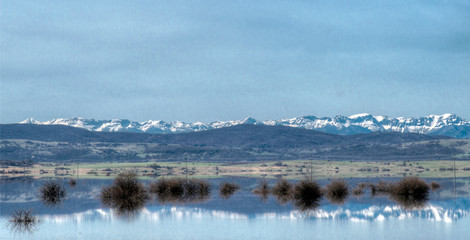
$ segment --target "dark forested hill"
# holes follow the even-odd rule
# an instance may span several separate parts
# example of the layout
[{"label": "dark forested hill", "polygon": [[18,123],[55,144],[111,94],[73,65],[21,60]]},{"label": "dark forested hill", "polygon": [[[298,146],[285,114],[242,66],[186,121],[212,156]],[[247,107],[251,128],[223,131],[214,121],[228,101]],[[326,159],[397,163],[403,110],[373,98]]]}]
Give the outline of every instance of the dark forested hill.
[{"label": "dark forested hill", "polygon": [[[4,124],[0,126],[1,143],[0,147],[1,159],[16,160],[34,159],[43,160],[116,160],[179,159],[183,157],[217,159],[289,159],[317,157],[342,159],[375,158],[411,157],[416,158],[444,158],[465,153],[464,145],[469,144],[468,140],[454,139],[442,136],[391,132],[378,132],[345,136],[325,133],[312,130],[282,126],[252,125],[238,125],[230,127],[191,133],[169,134],[126,133],[118,132],[94,132],[78,128],[58,125]],[[452,145],[452,141],[459,141],[460,144]]]}]

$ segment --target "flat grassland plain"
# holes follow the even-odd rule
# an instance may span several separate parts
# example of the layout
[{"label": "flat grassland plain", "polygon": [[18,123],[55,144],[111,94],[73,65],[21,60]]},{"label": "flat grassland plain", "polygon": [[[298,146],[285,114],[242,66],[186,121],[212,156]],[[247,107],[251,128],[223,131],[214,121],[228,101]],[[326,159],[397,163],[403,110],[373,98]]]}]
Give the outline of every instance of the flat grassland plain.
[{"label": "flat grassland plain", "polygon": [[187,161],[130,162],[66,163],[53,163],[43,162],[25,166],[3,166],[0,170],[0,177],[5,178],[19,177],[48,178],[53,177],[99,179],[110,179],[122,172],[133,171],[143,178],[190,176],[194,178],[212,178],[232,176],[276,178],[281,176],[288,179],[300,179],[311,176],[317,179],[342,178],[388,178],[410,176],[416,176],[424,178],[435,178],[470,177],[470,161],[450,161],[446,160],[420,161],[341,161],[315,160],[287,160],[285,161],[230,162]]}]

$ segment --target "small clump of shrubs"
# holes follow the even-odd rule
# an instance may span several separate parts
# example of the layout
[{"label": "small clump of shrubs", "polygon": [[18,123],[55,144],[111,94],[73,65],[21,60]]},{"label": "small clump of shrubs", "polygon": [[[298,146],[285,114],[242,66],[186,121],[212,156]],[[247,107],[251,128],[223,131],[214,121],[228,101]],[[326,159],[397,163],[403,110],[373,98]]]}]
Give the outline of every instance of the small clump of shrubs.
[{"label": "small clump of shrubs", "polygon": [[101,192],[100,198],[102,203],[116,211],[119,215],[126,214],[130,214],[134,213],[144,207],[145,204],[149,198],[149,195],[146,190],[143,184],[139,181],[136,173],[132,172],[128,172],[126,173],[121,173],[115,178],[113,183],[109,186],[104,187]]},{"label": "small clump of shrubs", "polygon": [[54,206],[60,203],[65,199],[66,195],[66,189],[60,182],[56,181],[47,181],[41,186],[40,191],[40,198],[43,203],[48,206]]},{"label": "small clump of shrubs", "polygon": [[272,189],[271,191],[272,193],[276,198],[279,203],[284,204],[288,202],[288,201],[292,199],[292,184],[288,182],[288,181],[284,179],[280,179]]},{"label": "small clump of shrubs", "polygon": [[181,203],[198,202],[202,202],[208,199],[210,195],[210,185],[207,181],[195,179],[186,179],[178,178],[168,179],[162,178],[157,181],[150,184],[149,191],[157,196],[157,200],[161,203]]},{"label": "small clump of shrubs", "polygon": [[221,198],[226,199],[230,198],[234,193],[240,189],[240,187],[238,184],[234,183],[224,182],[219,187],[219,196],[220,194]]},{"label": "small clump of shrubs", "polygon": [[259,196],[261,200],[266,201],[268,197],[271,190],[268,183],[265,179],[263,179],[259,181],[258,185],[253,191],[254,194]]},{"label": "small clump of shrubs", "polygon": [[371,194],[374,195],[380,194],[382,195],[391,193],[393,186],[393,184],[381,180],[376,184],[369,184],[370,190],[371,190]]},{"label": "small clump of shrubs", "polygon": [[344,203],[344,202],[347,198],[349,193],[349,189],[347,184],[346,181],[342,180],[335,180],[330,183],[330,184],[326,186],[326,197],[333,203]]}]

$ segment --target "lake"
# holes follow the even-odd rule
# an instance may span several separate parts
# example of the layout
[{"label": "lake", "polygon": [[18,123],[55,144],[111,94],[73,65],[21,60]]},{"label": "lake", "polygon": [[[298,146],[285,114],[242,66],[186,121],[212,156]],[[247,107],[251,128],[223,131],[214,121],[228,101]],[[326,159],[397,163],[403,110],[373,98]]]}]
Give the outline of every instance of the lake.
[{"label": "lake", "polygon": [[[183,204],[179,203],[162,203],[152,199],[135,214],[121,215],[101,203],[98,197],[102,188],[112,183],[112,180],[78,180],[77,185],[73,187],[67,186],[67,198],[57,206],[48,206],[39,200],[39,189],[45,181],[28,178],[2,179],[0,187],[0,239],[233,239],[462,239],[466,239],[470,233],[470,178],[448,179],[424,179],[428,182],[437,181],[441,185],[441,189],[431,192],[429,200],[419,209],[408,209],[386,196],[373,196],[367,191],[360,197],[351,196],[342,204],[333,204],[323,196],[317,209],[309,211],[300,211],[291,202],[281,203],[273,195],[264,200],[251,192],[260,180],[253,178],[233,177],[227,178],[208,179],[212,187],[212,195],[204,201]],[[40,220],[30,231],[20,231],[12,227],[8,220],[13,210],[31,208]],[[220,197],[218,193],[218,185],[225,181],[234,182],[241,186],[240,190],[227,199]],[[379,179],[368,178],[366,179],[346,179],[350,187],[354,188],[359,182],[378,182]],[[317,180],[322,187],[328,184],[329,180]],[[270,178],[269,185],[273,185],[278,181]],[[147,186],[151,180],[142,180]],[[399,179],[384,179],[393,182]]]}]

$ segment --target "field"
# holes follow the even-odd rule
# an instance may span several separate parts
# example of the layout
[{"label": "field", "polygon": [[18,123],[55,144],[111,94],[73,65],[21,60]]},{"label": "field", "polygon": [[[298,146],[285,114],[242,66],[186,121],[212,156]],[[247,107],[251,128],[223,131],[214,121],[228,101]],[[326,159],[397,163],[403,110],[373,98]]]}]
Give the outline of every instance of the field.
[{"label": "field", "polygon": [[455,161],[455,173],[453,161],[393,161],[389,162],[361,161],[338,161],[316,160],[291,160],[285,161],[243,162],[222,163],[212,162],[139,162],[111,162],[71,164],[67,163],[49,163],[45,162],[23,167],[3,166],[0,170],[0,176],[4,178],[27,176],[36,178],[59,177],[86,178],[112,178],[119,173],[127,171],[134,171],[143,177],[153,178],[167,176],[187,176],[207,178],[234,176],[259,177],[275,178],[281,176],[290,179],[299,179],[309,176],[319,179],[338,178],[390,177],[417,176],[425,178],[440,178],[457,177],[470,177],[470,161]]}]

